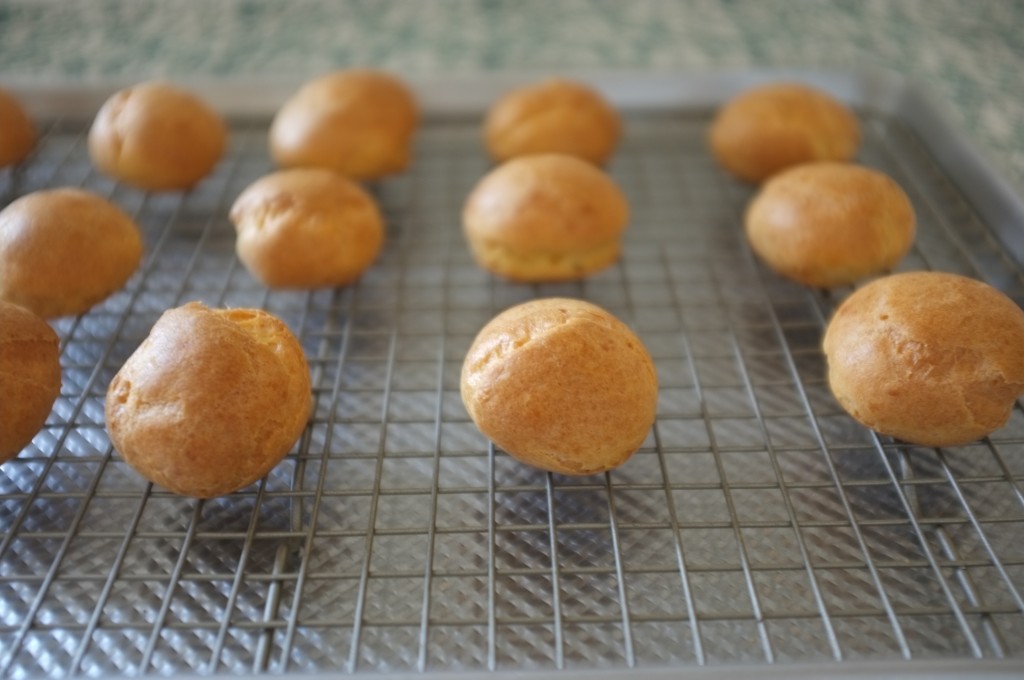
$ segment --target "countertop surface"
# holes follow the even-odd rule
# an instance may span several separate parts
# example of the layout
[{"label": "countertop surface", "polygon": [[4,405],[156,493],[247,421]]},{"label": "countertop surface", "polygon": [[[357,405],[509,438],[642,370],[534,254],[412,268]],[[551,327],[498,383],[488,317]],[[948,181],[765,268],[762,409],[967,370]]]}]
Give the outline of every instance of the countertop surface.
[{"label": "countertop surface", "polygon": [[403,0],[223,0],[219,2],[111,0],[3,0],[0,4],[0,80],[54,82],[209,77],[226,79],[264,77],[303,79],[340,66],[372,65],[419,77],[509,70],[544,73],[604,69],[625,70],[692,71],[744,67],[886,68],[924,85],[946,114],[1019,193],[1024,184],[1024,4],[1018,0],[622,0],[434,0],[418,2]]}]

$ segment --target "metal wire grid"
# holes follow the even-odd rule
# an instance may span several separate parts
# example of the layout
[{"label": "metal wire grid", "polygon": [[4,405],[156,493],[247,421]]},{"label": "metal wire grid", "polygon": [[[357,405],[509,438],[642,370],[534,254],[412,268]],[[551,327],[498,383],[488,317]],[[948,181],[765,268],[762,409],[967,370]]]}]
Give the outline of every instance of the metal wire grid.
[{"label": "metal wire grid", "polygon": [[[1000,657],[1024,654],[1024,415],[1018,407],[1007,427],[980,443],[942,450],[902,446],[868,432],[845,417],[828,392],[818,345],[825,320],[838,299],[781,281],[752,258],[737,227],[749,190],[724,177],[704,152],[704,114],[635,117],[612,171],[630,198],[633,216],[622,263],[576,285],[520,286],[496,281],[475,267],[460,240],[459,213],[464,196],[486,169],[473,120],[431,120],[420,137],[416,164],[406,175],[373,188],[389,222],[389,242],[379,262],[352,288],[304,293],[266,291],[235,260],[227,207],[242,188],[269,169],[263,146],[265,121],[236,124],[229,159],[190,194],[145,195],[98,177],[89,165],[78,122],[53,124],[28,165],[0,178],[4,202],[37,188],[77,184],[111,197],[134,214],[146,234],[146,264],[124,289],[84,317],[59,320],[65,386],[46,427],[22,455],[0,468],[0,674],[7,676],[477,669],[633,666],[935,657]],[[165,308],[193,299],[221,305],[264,307],[285,319],[301,338],[313,372],[316,411],[296,450],[260,484],[224,498],[198,503],[146,485],[112,452],[103,427],[102,400],[109,380]],[[638,455],[611,474],[578,479],[539,473],[493,450],[468,419],[457,394],[460,363],[476,331],[498,310],[541,295],[572,295],[598,302],[633,325],[655,358],[661,385],[657,423]],[[1008,258],[970,206],[900,122],[867,115],[863,161],[891,173],[910,193],[920,219],[918,244],[901,268],[957,271],[988,280],[1024,302],[1019,266]]]}]

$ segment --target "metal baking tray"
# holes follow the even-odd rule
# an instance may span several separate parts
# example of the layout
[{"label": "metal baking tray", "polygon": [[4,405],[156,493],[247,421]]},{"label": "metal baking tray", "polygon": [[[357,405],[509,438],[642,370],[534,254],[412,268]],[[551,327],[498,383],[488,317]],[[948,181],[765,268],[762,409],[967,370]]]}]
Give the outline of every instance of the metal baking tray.
[{"label": "metal baking tray", "polygon": [[[753,189],[730,178],[712,162],[704,140],[711,113],[730,95],[759,82],[794,78],[824,87],[856,108],[866,134],[858,161],[889,173],[908,191],[919,218],[918,242],[899,269],[939,269],[981,278],[1024,304],[1024,206],[919,88],[893,74],[877,72],[744,71],[703,74],[601,74],[584,77],[603,89],[627,117],[626,136],[609,170],[630,198],[632,217],[621,263],[580,283],[520,286],[495,279],[474,266],[459,230],[462,200],[489,167],[480,142],[481,113],[503,89],[538,74],[416,82],[426,111],[411,169],[370,187],[388,220],[388,242],[377,264],[350,288],[305,292],[269,291],[252,279],[234,257],[228,206],[245,185],[272,169],[264,144],[269,116],[298,83],[193,83],[232,123],[230,151],[214,174],[189,193],[143,193],[100,176],[89,163],[83,139],[93,112],[116,85],[13,86],[41,123],[42,141],[25,165],[0,173],[0,203],[44,187],[81,186],[109,197],[133,214],[146,235],[145,264],[124,288],[84,316],[54,321],[62,347],[63,390],[45,427],[20,456],[0,467],[0,676],[229,675],[443,674],[534,675],[566,668],[560,677],[751,677],[1016,675],[1024,664],[1024,418],[1019,403],[1006,427],[975,444],[939,450],[902,445],[869,432],[845,415],[828,392],[819,344],[824,323],[849,289],[824,293],[785,282],[757,261],[743,239],[740,216]],[[203,503],[145,484],[112,450],[104,429],[102,403],[109,380],[164,310],[191,300],[217,305],[263,307],[281,316],[298,334],[310,360],[317,408],[295,450],[258,485]],[[572,478],[533,471],[493,448],[468,419],[457,393],[462,358],[477,330],[497,312],[517,302],[551,294],[580,297],[604,306],[634,327],[655,358],[661,384],[657,423],[642,448],[626,465],[606,475]]]}]

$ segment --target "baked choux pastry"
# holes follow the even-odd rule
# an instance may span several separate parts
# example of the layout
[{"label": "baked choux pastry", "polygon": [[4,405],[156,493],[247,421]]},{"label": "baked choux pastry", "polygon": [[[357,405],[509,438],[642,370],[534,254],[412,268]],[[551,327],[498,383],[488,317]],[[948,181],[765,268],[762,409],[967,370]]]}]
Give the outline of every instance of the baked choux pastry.
[{"label": "baked choux pastry", "polygon": [[35,127],[19,102],[7,91],[0,89],[0,168],[15,164],[25,158],[34,146],[36,138]]},{"label": "baked choux pastry", "polygon": [[371,180],[400,172],[408,166],[412,155],[412,145],[419,116],[418,105],[412,91],[396,77],[383,72],[364,69],[353,69],[331,73],[308,82],[284,104],[273,120],[269,134],[269,150],[275,162],[282,167],[319,167],[333,170],[352,179]]},{"label": "baked choux pastry", "polygon": [[1005,425],[1017,398],[1024,393],[1024,312],[1007,296],[985,283],[957,275],[937,272],[900,273],[877,279],[854,292],[840,305],[829,323],[823,341],[831,390],[842,407],[860,423],[878,432],[911,443],[928,446],[952,446],[974,441]]},{"label": "baked choux pastry", "polygon": [[108,176],[146,190],[175,190],[188,189],[210,174],[222,156],[226,146],[227,128],[217,113],[194,94],[165,82],[149,81],[120,91],[111,96],[100,109],[88,134],[88,149],[94,165]]},{"label": "baked choux pastry", "polygon": [[862,166],[832,162],[814,162],[800,165],[783,171],[767,181],[749,205],[745,215],[746,236],[754,251],[779,274],[808,286],[828,288],[850,284],[862,278],[888,271],[903,258],[913,243],[915,232],[915,215],[911,202],[899,185],[885,174]]},{"label": "baked choux pastry", "polygon": [[483,268],[515,281],[530,282],[576,280],[609,266],[620,257],[622,235],[627,225],[629,212],[626,198],[614,182],[598,168],[577,158],[565,155],[545,154],[513,159],[498,167],[482,179],[470,193],[463,210],[463,229],[474,258]]},{"label": "baked choux pastry", "polygon": [[727,103],[713,119],[710,130],[711,152],[722,166],[741,179],[757,183],[790,166],[813,161],[847,161],[853,158],[860,144],[860,130],[857,118],[846,106],[827,93],[803,84],[782,83],[762,86],[745,91]]},{"label": "baked choux pastry", "polygon": [[599,165],[606,164],[614,151],[620,138],[622,125],[618,114],[600,93],[584,83],[558,78],[554,78],[515,89],[502,96],[489,110],[485,119],[484,136],[485,145],[492,158],[500,162],[519,156],[543,153],[557,153],[571,155]]},{"label": "baked choux pastry", "polygon": [[141,235],[133,220],[118,207],[97,195],[80,189],[62,188],[35,192],[17,199],[0,212],[0,299],[18,304],[43,317],[55,317],[82,313],[123,286],[140,264],[143,248]]},{"label": "baked choux pastry", "polygon": [[45,321],[20,306],[0,301],[0,396],[0,459],[1,463],[17,455],[43,426],[60,391],[61,383],[61,372],[58,337]]},{"label": "baked choux pastry", "polygon": [[642,444],[655,419],[658,386],[653,363],[643,344],[627,326],[600,307],[579,300],[555,298],[535,300],[513,307],[493,318],[477,335],[465,359],[461,375],[461,397],[470,416],[483,434],[516,459],[541,469],[569,475],[590,475],[615,468],[625,462]]},{"label": "baked choux pastry", "polygon": [[303,432],[311,409],[311,380],[301,345],[284,323],[270,313],[255,309],[210,309],[196,302],[163,313],[146,339],[128,359],[111,382],[105,404],[106,424],[112,443],[127,462],[145,478],[177,494],[206,499],[229,493],[259,480],[285,456]]},{"label": "baked choux pastry", "polygon": [[229,214],[237,230],[236,252],[251,274],[270,287],[309,288],[346,285],[354,281],[378,257],[384,238],[383,220],[373,199],[354,182],[333,171],[320,168],[296,168],[267,175],[249,186],[236,200]]}]

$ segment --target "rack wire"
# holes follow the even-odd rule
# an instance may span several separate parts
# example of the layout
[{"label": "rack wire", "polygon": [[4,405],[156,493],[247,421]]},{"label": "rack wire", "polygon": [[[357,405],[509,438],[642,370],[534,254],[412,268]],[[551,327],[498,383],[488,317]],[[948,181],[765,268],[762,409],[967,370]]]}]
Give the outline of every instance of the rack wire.
[{"label": "rack wire", "polygon": [[[705,150],[706,111],[634,114],[610,171],[629,197],[633,215],[621,263],[580,283],[530,286],[501,282],[477,268],[462,242],[459,216],[464,197],[489,167],[478,142],[478,119],[446,117],[426,121],[411,170],[372,187],[388,222],[388,242],[377,264],[349,289],[268,292],[236,262],[227,208],[244,186],[271,169],[265,150],[266,120],[234,120],[229,155],[214,174],[190,193],[145,194],[97,175],[89,163],[80,119],[53,122],[28,163],[0,175],[2,202],[45,187],[81,186],[109,197],[134,215],[148,244],[143,266],[125,288],[82,317],[58,319],[64,386],[47,425],[19,457],[0,467],[0,674],[4,677],[278,673],[643,667],[930,658],[1004,658],[1024,655],[1024,416],[1019,404],[1006,427],[981,442],[940,450],[907,446],[872,434],[846,416],[828,392],[819,344],[824,323],[848,290],[826,294],[783,281],[758,262],[745,244],[739,224],[751,190],[719,171]],[[264,308],[282,317],[300,337],[311,366],[316,408],[295,450],[258,485],[204,503],[176,496],[142,481],[112,450],[103,425],[103,398],[110,379],[165,309],[190,301]],[[632,325],[655,358],[660,384],[657,422],[640,451],[623,467],[605,475],[573,478],[538,472],[495,450],[468,419],[457,392],[462,358],[479,327],[508,305],[549,294],[575,296],[600,304]],[[899,269],[937,268],[985,279],[1024,304],[1021,270],[910,129],[898,120],[862,112],[866,140],[859,160],[892,175],[910,194],[920,222],[917,243]]]}]

